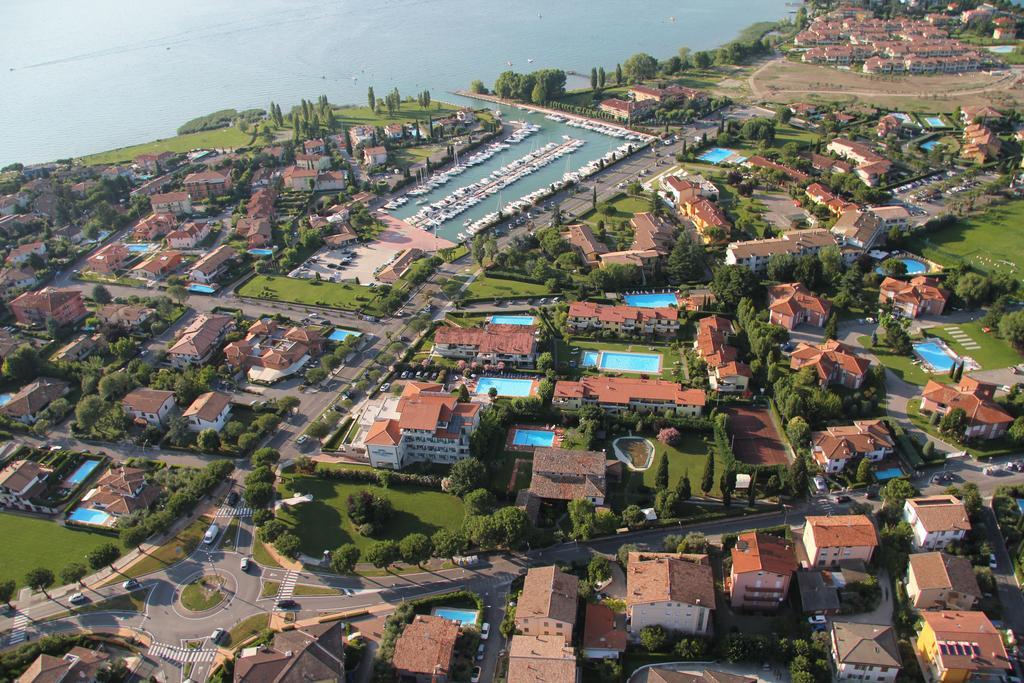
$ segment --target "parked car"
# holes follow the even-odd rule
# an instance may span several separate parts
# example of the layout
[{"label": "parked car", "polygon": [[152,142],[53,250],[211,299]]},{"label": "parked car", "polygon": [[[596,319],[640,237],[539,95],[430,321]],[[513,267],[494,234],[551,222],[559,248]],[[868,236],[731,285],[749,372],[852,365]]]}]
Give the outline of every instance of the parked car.
[{"label": "parked car", "polygon": [[832,502],[836,504],[841,504],[846,503],[851,501],[850,495],[840,494],[832,497]]},{"label": "parked car", "polygon": [[218,644],[227,634],[226,630],[222,628],[217,628],[210,634],[210,639],[214,644]]},{"label": "parked car", "polygon": [[475,657],[476,661],[480,661],[483,659],[486,647],[486,644],[482,643],[478,647]]},{"label": "parked car", "polygon": [[487,640],[489,636],[489,631],[490,627],[489,623],[486,622],[481,625],[480,634],[482,640]]},{"label": "parked car", "polygon": [[275,608],[289,610],[298,608],[298,604],[295,600],[291,599],[280,599],[275,604]]},{"label": "parked car", "polygon": [[383,383],[380,387],[379,391],[383,393],[389,390],[391,385],[389,382]]},{"label": "parked car", "polygon": [[994,553],[990,553],[989,558],[989,565],[990,569],[994,570],[998,568],[998,561],[996,556]]},{"label": "parked car", "polygon": [[246,557],[242,557],[240,564],[240,568],[242,572],[248,572],[252,564],[250,558]]},{"label": "parked car", "polygon": [[137,589],[141,586],[140,582],[133,578],[129,578],[129,579],[123,582],[122,586],[125,590],[132,591]]},{"label": "parked car", "polygon": [[82,604],[88,602],[88,598],[80,592],[74,594],[69,598],[69,602],[75,605]]},{"label": "parked car", "polygon": [[825,616],[821,615],[815,615],[807,618],[807,620],[812,630],[816,632],[821,632],[826,630],[827,626],[827,620]]},{"label": "parked car", "polygon": [[818,475],[813,478],[813,482],[815,487],[818,492],[824,492],[828,490],[827,483],[823,476]]},{"label": "parked car", "polygon": [[472,670],[470,682],[473,683],[479,683],[481,676],[482,671],[480,666],[474,666]]},{"label": "parked car", "polygon": [[305,443],[308,439],[309,438],[307,435],[303,434],[296,438],[296,444],[301,445]]}]

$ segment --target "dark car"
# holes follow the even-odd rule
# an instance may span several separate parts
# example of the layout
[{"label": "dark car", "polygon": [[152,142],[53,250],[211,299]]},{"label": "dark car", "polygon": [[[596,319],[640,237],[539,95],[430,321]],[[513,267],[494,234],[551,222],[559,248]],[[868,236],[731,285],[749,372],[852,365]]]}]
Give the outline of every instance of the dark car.
[{"label": "dark car", "polygon": [[298,607],[298,603],[294,600],[290,599],[283,599],[277,601],[275,606],[279,609],[294,609]]},{"label": "dark car", "polygon": [[231,506],[235,506],[239,500],[239,496],[237,492],[231,491],[228,495],[226,500],[227,504]]},{"label": "dark car", "polygon": [[833,502],[837,504],[847,503],[851,500],[850,496],[844,494],[840,494],[833,497]]}]

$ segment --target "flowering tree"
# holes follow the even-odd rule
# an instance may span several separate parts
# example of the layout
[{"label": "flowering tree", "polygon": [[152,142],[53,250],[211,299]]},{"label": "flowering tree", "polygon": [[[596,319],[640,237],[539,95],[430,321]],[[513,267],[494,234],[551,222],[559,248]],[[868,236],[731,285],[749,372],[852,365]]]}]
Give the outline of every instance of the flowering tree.
[{"label": "flowering tree", "polygon": [[672,427],[668,427],[660,430],[656,438],[661,442],[667,445],[674,446],[678,444],[682,437],[678,429]]}]

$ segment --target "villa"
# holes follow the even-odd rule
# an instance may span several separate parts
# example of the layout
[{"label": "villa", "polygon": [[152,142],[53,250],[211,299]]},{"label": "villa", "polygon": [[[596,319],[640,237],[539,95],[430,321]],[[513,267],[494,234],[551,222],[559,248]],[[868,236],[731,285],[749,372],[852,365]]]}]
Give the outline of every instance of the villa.
[{"label": "villa", "polygon": [[905,500],[902,517],[913,529],[912,543],[915,549],[920,551],[943,550],[951,543],[962,541],[971,528],[965,505],[952,495],[939,495]]},{"label": "villa", "polygon": [[200,314],[181,332],[176,342],[168,350],[167,355],[173,367],[178,368],[205,364],[219,348],[219,344],[226,334],[235,328],[234,320],[230,317],[225,315],[210,315]]},{"label": "villa", "polygon": [[646,412],[655,411],[660,412],[666,409],[674,410],[676,414],[691,417],[699,417],[702,413],[707,398],[701,389],[684,389],[677,383],[661,380],[599,375],[582,377],[579,381],[563,380],[556,381],[552,403],[560,408],[574,410],[586,405],[596,405],[609,412],[616,413],[628,410],[636,410]]},{"label": "villa", "polygon": [[709,382],[712,390],[724,393],[742,393],[747,391],[752,372],[746,363],[738,360],[739,355],[737,349],[727,343],[727,336],[733,332],[732,322],[720,316],[709,316],[698,320],[696,338],[694,342],[694,349],[705,362],[708,368]]},{"label": "villa", "polygon": [[265,384],[272,384],[301,371],[308,360],[322,353],[324,341],[318,330],[294,326],[284,330],[273,319],[265,318],[255,322],[250,326],[244,339],[230,343],[224,347],[225,362],[236,371],[245,371],[250,381]]},{"label": "villa", "polygon": [[603,505],[606,494],[607,461],[604,452],[585,451],[546,447],[538,447],[534,452],[531,482],[528,491],[541,500],[567,501],[586,499],[598,506]]},{"label": "villa", "polygon": [[167,250],[154,254],[132,268],[131,272],[132,276],[153,282],[157,282],[177,270],[183,261],[183,255],[179,252],[171,250]]},{"label": "villa", "polygon": [[861,387],[867,376],[870,365],[869,361],[856,355],[853,349],[845,344],[834,340],[828,340],[818,345],[812,345],[801,341],[791,355],[791,369],[798,370],[808,366],[815,370],[821,387],[837,384],[850,389],[857,389]]},{"label": "villa", "polygon": [[457,622],[438,616],[416,615],[411,623],[407,625],[395,641],[392,663],[400,680],[407,683],[448,683],[453,664],[455,644],[459,634],[460,628]]},{"label": "villa", "polygon": [[725,261],[726,265],[743,265],[758,273],[763,272],[772,256],[779,254],[790,254],[794,256],[802,256],[815,255],[825,248],[836,245],[836,240],[828,229],[821,228],[785,232],[782,236],[767,239],[732,242],[727,245]]},{"label": "villa", "polygon": [[778,609],[787,598],[791,580],[797,568],[794,546],[790,541],[773,535],[755,532],[747,532],[740,534],[731,552],[732,565],[727,586],[730,594],[730,602],[733,609],[741,609],[771,611]]},{"label": "villa", "polygon": [[128,514],[149,508],[161,496],[162,488],[158,485],[148,483],[145,470],[117,465],[107,470],[90,491],[83,496],[79,507],[95,510],[102,510],[115,519]]},{"label": "villa", "polygon": [[189,174],[185,177],[183,182],[184,188],[191,198],[212,198],[227,194],[232,188],[231,176],[212,169]]},{"label": "villa", "polygon": [[396,255],[395,258],[376,273],[376,279],[381,282],[387,284],[392,284],[398,281],[412,266],[414,262],[424,256],[424,252],[417,248],[409,248],[403,250]]},{"label": "villa", "polygon": [[95,310],[94,315],[105,324],[130,330],[137,328],[151,318],[155,310],[146,306],[125,304],[112,304],[104,304]]},{"label": "villa", "polygon": [[920,409],[923,414],[936,413],[943,415],[957,408],[962,409],[966,415],[965,438],[995,439],[1004,435],[1014,420],[994,400],[996,385],[982,382],[964,375],[957,386],[951,386],[930,380],[923,389]]},{"label": "villa", "polygon": [[553,636],[534,636],[517,634],[512,637],[509,649],[507,674],[505,678],[506,683],[534,683],[573,682],[579,680],[577,659],[572,645],[564,643],[560,638]]},{"label": "villa", "polygon": [[444,325],[436,330],[433,351],[442,357],[458,359],[496,365],[500,363],[517,366],[534,366],[537,356],[536,327],[532,325],[524,326],[516,325],[489,324],[483,327],[465,328]]},{"label": "villa", "polygon": [[368,147],[363,150],[363,164],[369,166],[377,166],[387,163],[388,157],[387,148],[380,146],[375,147]]},{"label": "villa", "polygon": [[295,683],[306,683],[310,681],[345,681],[344,653],[346,642],[345,623],[337,621],[303,626],[274,633],[271,643],[243,649],[234,662],[234,683],[252,682]]},{"label": "villa", "polygon": [[949,298],[949,293],[939,286],[939,281],[934,278],[923,276],[913,277],[909,282],[887,276],[882,282],[879,291],[879,303],[890,303],[896,312],[910,318],[917,318],[923,315],[941,315]]},{"label": "villa", "polygon": [[56,683],[78,681],[84,682],[101,680],[104,672],[108,670],[110,654],[76,645],[65,654],[59,657],[44,653],[39,654],[20,677],[16,679],[16,683]]},{"label": "villa", "polygon": [[626,605],[630,633],[636,638],[644,627],[658,625],[669,631],[676,631],[686,635],[709,636],[713,630],[713,611],[717,602],[713,573],[707,555],[691,555],[671,553],[651,553],[629,552],[627,568]]},{"label": "villa", "polygon": [[892,165],[889,160],[873,151],[868,145],[840,137],[833,140],[827,146],[828,151],[856,163],[855,173],[869,188],[879,185],[883,176],[888,173]]},{"label": "villa", "polygon": [[643,100],[639,101],[611,98],[600,101],[599,110],[621,120],[628,121],[645,116],[651,110],[651,102]]},{"label": "villa", "polygon": [[919,610],[940,609],[970,610],[974,608],[983,596],[970,561],[967,557],[955,556],[942,552],[910,553],[906,588],[907,594],[914,608]]},{"label": "villa", "polygon": [[158,427],[165,426],[169,419],[171,413],[175,407],[174,392],[143,387],[134,389],[124,396],[121,401],[124,411],[136,421],[141,424],[147,424]]},{"label": "villa", "polygon": [[621,305],[606,305],[583,301],[577,301],[570,304],[566,323],[570,331],[574,333],[591,330],[612,332],[616,335],[630,334],[675,336],[679,330],[678,309],[672,307],[644,308]]},{"label": "villa", "polygon": [[769,302],[770,322],[791,331],[801,324],[807,324],[818,327],[824,327],[831,310],[831,304],[823,298],[813,294],[801,283],[779,284],[770,288],[768,294]]},{"label": "villa", "polygon": [[727,240],[732,228],[732,224],[718,205],[703,197],[695,197],[697,198],[684,200],[679,206],[680,213],[690,219],[705,243],[720,242]]},{"label": "villa", "polygon": [[597,239],[588,225],[584,224],[575,224],[568,227],[568,242],[580,257],[586,266],[595,267],[599,262],[601,255],[608,253],[609,249],[605,244]]},{"label": "villa", "polygon": [[235,260],[238,256],[237,252],[231,247],[227,245],[221,245],[195,262],[189,272],[189,276],[192,281],[205,284],[209,284],[215,281],[227,270],[229,262]]},{"label": "villa", "polygon": [[199,432],[208,429],[212,429],[219,433],[226,423],[231,413],[231,395],[210,391],[202,394],[193,401],[183,413],[188,422],[189,431]]},{"label": "villa", "polygon": [[16,246],[6,256],[5,262],[11,265],[16,266],[26,264],[31,260],[32,256],[45,257],[47,253],[47,248],[45,242],[32,242],[27,244]]},{"label": "villa", "polygon": [[172,232],[176,227],[178,223],[174,214],[154,212],[139,220],[132,230],[132,238],[141,241],[152,241],[162,237]]},{"label": "villa", "polygon": [[1010,660],[1004,645],[1001,633],[982,611],[923,611],[920,616],[923,621],[914,644],[915,651],[922,663],[924,680],[928,683],[941,683],[959,681],[991,681],[1002,680],[1006,674],[1014,672],[1014,666]]},{"label": "villa", "polygon": [[87,258],[87,268],[92,272],[105,275],[113,275],[122,268],[125,262],[132,256],[132,252],[121,242],[112,242],[100,248]]},{"label": "villa", "polygon": [[37,420],[40,412],[56,399],[65,396],[70,390],[70,384],[65,381],[42,377],[16,391],[0,409],[0,413],[10,418],[27,425],[33,425]]},{"label": "villa", "polygon": [[146,153],[138,155],[135,159],[135,164],[141,169],[147,173],[154,174],[162,172],[168,169],[171,161],[175,156],[173,152],[166,151],[158,153]]},{"label": "villa", "polygon": [[51,318],[59,325],[70,325],[84,319],[88,314],[81,291],[76,289],[61,289],[47,287],[41,290],[24,292],[8,304],[17,322],[26,326],[44,326]]},{"label": "villa", "polygon": [[866,563],[870,561],[874,551],[879,545],[877,532],[871,520],[866,515],[835,515],[831,516],[807,516],[802,536],[802,540],[809,563],[814,567],[837,566],[842,560],[861,560]]},{"label": "villa", "polygon": [[45,483],[52,470],[32,460],[15,460],[7,463],[0,471],[0,507],[32,511],[47,512],[48,509],[31,502],[33,498],[43,493],[46,487]]},{"label": "villa", "polygon": [[836,425],[811,433],[812,455],[815,462],[827,473],[843,472],[848,462],[861,458],[866,458],[872,462],[877,462],[892,454],[895,448],[895,442],[884,422],[880,420],[859,420],[850,425]]},{"label": "villa", "polygon": [[564,645],[571,645],[574,626],[577,620],[578,580],[575,576],[565,573],[553,566],[531,568],[527,572],[522,592],[516,607],[515,618],[515,628],[527,636],[553,636],[562,640]]},{"label": "villa", "polygon": [[830,636],[831,653],[837,681],[877,681],[881,683],[890,683],[896,679],[902,667],[902,660],[894,628],[888,624],[876,624],[834,621]]},{"label": "villa", "polygon": [[168,213],[174,215],[190,214],[194,211],[191,202],[191,198],[188,192],[169,192],[171,193],[155,194],[150,197],[151,206],[154,213]]},{"label": "villa", "polygon": [[203,221],[196,222],[189,221],[178,228],[171,231],[166,234],[167,245],[173,249],[192,249],[209,235],[211,230],[209,222]]}]

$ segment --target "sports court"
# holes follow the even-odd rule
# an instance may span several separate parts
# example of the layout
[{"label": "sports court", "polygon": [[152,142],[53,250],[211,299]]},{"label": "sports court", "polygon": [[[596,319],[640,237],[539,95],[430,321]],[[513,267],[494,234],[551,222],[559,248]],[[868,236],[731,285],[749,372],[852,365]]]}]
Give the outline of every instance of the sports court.
[{"label": "sports court", "polygon": [[733,442],[733,450],[737,458],[743,463],[755,465],[766,465],[787,464],[789,460],[786,447],[774,425],[771,415],[767,409],[759,408],[731,407],[723,410],[729,417],[728,426]]}]

